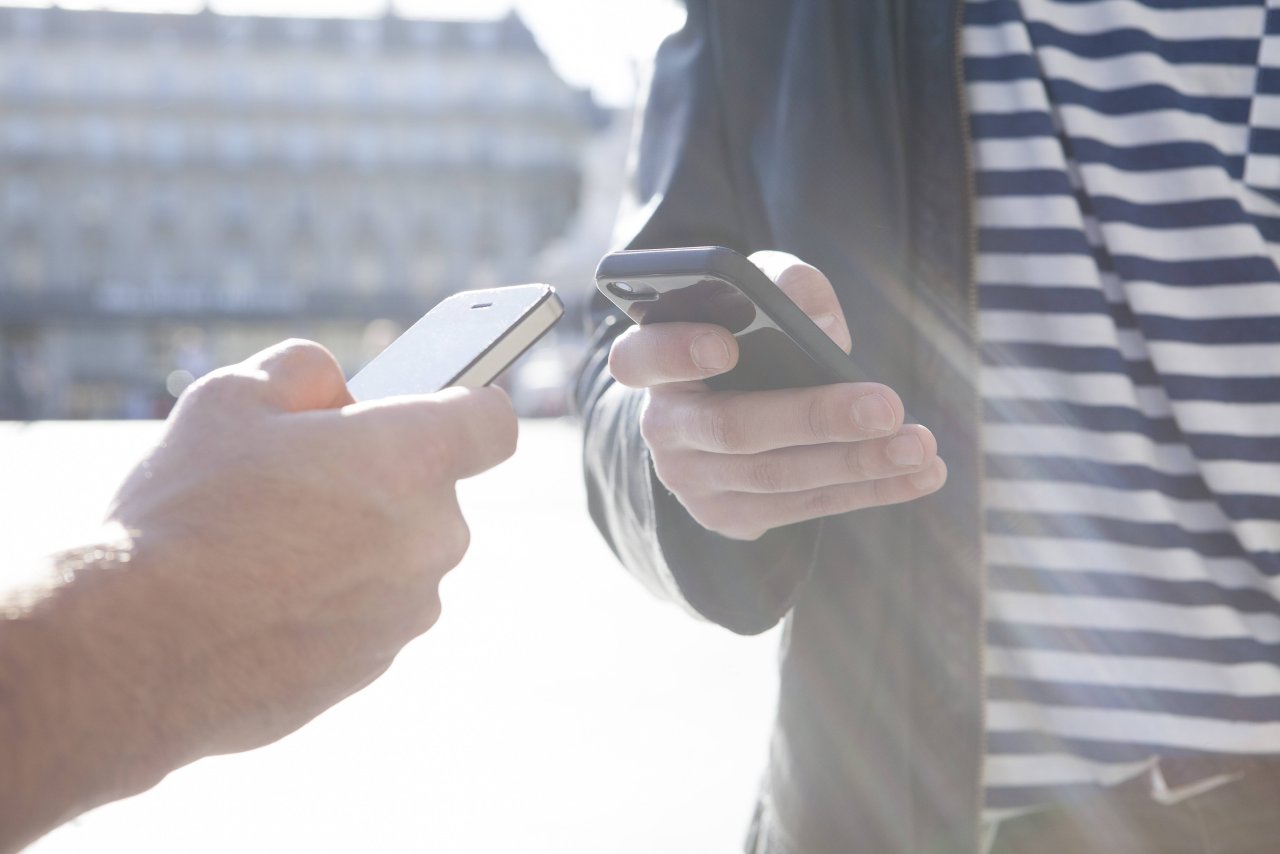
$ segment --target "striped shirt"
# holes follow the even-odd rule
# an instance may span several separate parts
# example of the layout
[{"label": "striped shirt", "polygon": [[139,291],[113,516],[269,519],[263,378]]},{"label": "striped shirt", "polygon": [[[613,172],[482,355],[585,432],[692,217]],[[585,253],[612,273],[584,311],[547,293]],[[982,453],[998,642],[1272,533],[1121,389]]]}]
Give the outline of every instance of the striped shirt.
[{"label": "striped shirt", "polygon": [[1275,754],[1280,759],[1280,246],[1280,0],[968,0],[963,37],[977,198],[987,597],[987,817],[998,818],[1122,781],[1148,770],[1158,757],[1179,754]]}]

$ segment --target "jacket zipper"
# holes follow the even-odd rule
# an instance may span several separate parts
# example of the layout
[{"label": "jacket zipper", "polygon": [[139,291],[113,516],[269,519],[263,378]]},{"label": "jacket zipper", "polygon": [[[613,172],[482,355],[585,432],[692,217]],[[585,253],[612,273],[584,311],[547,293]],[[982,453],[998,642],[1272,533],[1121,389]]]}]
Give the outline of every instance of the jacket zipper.
[{"label": "jacket zipper", "polygon": [[974,851],[985,854],[983,847],[984,839],[985,778],[987,743],[987,653],[985,637],[987,577],[985,554],[985,479],[983,445],[983,416],[981,382],[981,350],[976,263],[978,249],[976,211],[976,185],[964,62],[964,17],[967,0],[956,0],[954,19],[954,42],[959,126],[964,165],[965,203],[968,209],[967,234],[967,273],[968,303],[973,363],[975,367],[975,404],[974,421],[979,470],[977,479],[978,533],[978,592],[979,736],[977,801],[976,805],[977,831]]}]

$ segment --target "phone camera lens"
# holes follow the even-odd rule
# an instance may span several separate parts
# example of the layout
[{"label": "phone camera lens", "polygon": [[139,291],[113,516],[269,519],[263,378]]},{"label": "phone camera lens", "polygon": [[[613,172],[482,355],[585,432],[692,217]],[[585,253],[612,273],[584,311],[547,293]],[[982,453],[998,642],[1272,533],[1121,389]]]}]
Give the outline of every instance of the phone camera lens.
[{"label": "phone camera lens", "polygon": [[659,293],[645,284],[635,285],[622,281],[607,282],[606,288],[614,296],[629,303],[657,301],[661,297]]}]

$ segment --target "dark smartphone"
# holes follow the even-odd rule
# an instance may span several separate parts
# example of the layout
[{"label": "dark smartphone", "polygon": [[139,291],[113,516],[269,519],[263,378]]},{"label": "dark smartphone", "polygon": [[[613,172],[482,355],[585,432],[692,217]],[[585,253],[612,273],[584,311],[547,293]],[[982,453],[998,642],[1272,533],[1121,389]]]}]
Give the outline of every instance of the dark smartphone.
[{"label": "dark smartphone", "polygon": [[367,400],[394,395],[431,393],[450,386],[477,388],[488,384],[550,329],[563,314],[563,305],[551,285],[532,284],[462,292],[443,300],[361,369],[347,384],[356,400]]},{"label": "dark smartphone", "polygon": [[724,327],[734,334],[739,344],[739,362],[732,371],[707,381],[712,388],[744,390],[790,388],[863,380],[852,359],[804,314],[763,272],[744,256],[724,247],[683,248],[621,251],[604,256],[596,271],[597,288],[638,324],[679,321],[709,323]]}]

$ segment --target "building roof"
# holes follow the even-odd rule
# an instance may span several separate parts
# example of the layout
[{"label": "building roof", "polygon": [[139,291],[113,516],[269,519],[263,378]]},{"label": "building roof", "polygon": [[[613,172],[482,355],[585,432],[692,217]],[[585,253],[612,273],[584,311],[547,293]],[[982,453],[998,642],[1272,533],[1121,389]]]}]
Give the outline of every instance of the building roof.
[{"label": "building roof", "polygon": [[540,51],[530,30],[515,11],[502,18],[479,20],[442,20],[407,18],[391,12],[380,17],[362,18],[269,17],[219,14],[207,9],[195,14],[153,13],[0,6],[0,41],[25,40],[74,43],[106,42],[115,45],[165,43],[245,48],[262,47],[278,50],[283,47],[326,50],[351,49],[379,52],[463,50]]}]

